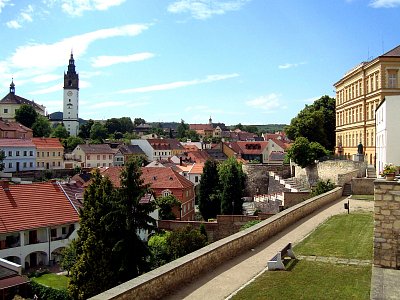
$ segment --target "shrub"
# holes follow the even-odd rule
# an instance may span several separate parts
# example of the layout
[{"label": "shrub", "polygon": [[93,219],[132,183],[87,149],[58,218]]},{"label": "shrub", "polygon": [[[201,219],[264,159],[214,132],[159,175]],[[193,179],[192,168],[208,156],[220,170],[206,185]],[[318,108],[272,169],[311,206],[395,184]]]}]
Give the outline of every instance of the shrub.
[{"label": "shrub", "polygon": [[312,188],[312,191],[310,195],[313,197],[318,195],[322,194],[331,190],[335,187],[334,183],[333,183],[328,179],[327,181],[319,180],[316,185],[316,186]]},{"label": "shrub", "polygon": [[250,221],[241,226],[240,231],[244,230],[253,226],[259,223],[260,222],[262,221],[260,220],[254,220]]},{"label": "shrub", "polygon": [[36,295],[38,299],[42,299],[63,300],[72,300],[67,291],[68,290],[60,290],[45,286],[36,282],[32,281],[31,280],[30,284],[32,295]]}]

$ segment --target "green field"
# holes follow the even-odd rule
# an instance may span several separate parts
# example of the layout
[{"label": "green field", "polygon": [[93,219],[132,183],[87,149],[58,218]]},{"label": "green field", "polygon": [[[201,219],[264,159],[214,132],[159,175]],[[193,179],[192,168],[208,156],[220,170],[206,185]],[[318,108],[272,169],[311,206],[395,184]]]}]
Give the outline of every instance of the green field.
[{"label": "green field", "polygon": [[43,285],[57,289],[67,289],[68,279],[69,278],[63,275],[59,275],[52,273],[47,273],[49,274],[44,274],[39,277],[34,277],[30,279],[32,280]]}]

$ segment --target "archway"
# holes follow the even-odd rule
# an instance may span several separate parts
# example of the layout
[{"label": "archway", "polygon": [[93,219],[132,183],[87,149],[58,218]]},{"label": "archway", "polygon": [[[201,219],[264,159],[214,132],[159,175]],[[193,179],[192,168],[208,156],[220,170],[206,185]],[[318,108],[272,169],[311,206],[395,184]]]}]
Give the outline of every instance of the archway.
[{"label": "archway", "polygon": [[35,268],[47,265],[48,261],[48,256],[46,252],[38,251],[34,252],[33,252],[27,255],[24,261],[24,265],[25,269]]}]

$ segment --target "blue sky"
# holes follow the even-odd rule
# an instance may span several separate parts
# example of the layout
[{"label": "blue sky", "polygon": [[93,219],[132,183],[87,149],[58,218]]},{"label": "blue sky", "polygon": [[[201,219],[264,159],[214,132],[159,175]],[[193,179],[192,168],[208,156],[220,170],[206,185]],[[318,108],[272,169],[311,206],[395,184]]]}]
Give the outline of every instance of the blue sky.
[{"label": "blue sky", "polygon": [[214,122],[223,122],[228,125],[249,124],[289,123],[305,105],[325,94],[334,96],[334,84],[350,69],[359,63],[378,56],[400,44],[400,33],[398,23],[400,15],[400,0],[144,0],[17,0],[0,0],[1,45],[0,50],[0,99],[7,94],[13,76],[17,94],[46,106],[49,113],[62,110],[63,75],[72,49],[80,79],[80,118],[105,119],[113,117],[139,117],[152,122],[184,121],[188,123],[206,123],[211,115]]}]

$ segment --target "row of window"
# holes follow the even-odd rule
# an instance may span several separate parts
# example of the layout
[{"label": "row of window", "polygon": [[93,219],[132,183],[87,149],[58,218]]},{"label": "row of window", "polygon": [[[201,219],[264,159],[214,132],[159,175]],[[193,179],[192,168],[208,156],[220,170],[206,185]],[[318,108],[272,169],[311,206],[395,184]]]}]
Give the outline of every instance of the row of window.
[{"label": "row of window", "polygon": [[[54,167],[57,165],[58,167],[61,167],[61,163],[59,160],[56,165],[56,163],[54,160],[51,165]],[[44,162],[37,162],[37,167],[45,167],[46,163]]]},{"label": "row of window", "polygon": [[[356,147],[360,142],[364,143],[363,139],[363,135],[361,131],[350,133],[348,134],[338,135],[338,139],[342,144],[343,147]],[[366,145],[363,146],[374,146],[374,130],[367,130],[366,133]]]},{"label": "row of window", "polygon": [[170,156],[171,154],[171,152],[169,151],[155,151],[154,154],[154,156]]},{"label": "row of window", "polygon": [[[336,125],[339,126],[364,121],[363,107],[362,105],[358,105],[338,112],[336,114]],[[374,101],[376,102],[371,102],[366,104],[366,119],[369,120],[373,120],[375,117],[375,110],[378,105],[378,101]]]},{"label": "row of window", "polygon": [[[342,89],[337,91],[336,96],[337,101],[337,105],[339,105],[363,95],[363,80],[361,79],[346,86]],[[370,93],[375,91],[380,88],[380,82],[379,71],[370,75],[365,78],[365,87],[366,93]],[[387,88],[398,88],[398,70],[387,70]]]},{"label": "row of window", "polygon": [[[96,167],[102,167],[100,166],[105,167],[110,167],[113,165],[110,163],[109,162],[107,166],[107,163],[101,163],[103,164],[98,163],[97,162]],[[93,166],[89,163],[88,162],[87,167],[94,167],[95,166],[93,163]]]},{"label": "row of window", "polygon": [[[26,151],[22,151],[16,150],[15,152],[15,156],[22,156],[27,157],[28,155],[28,153],[30,157],[34,156],[33,151],[29,151],[29,152],[25,150]],[[14,152],[10,150],[10,151],[7,152],[7,157],[13,157]]]},{"label": "row of window", "polygon": [[[87,155],[86,158],[88,160],[95,159],[99,160],[101,159],[101,155],[96,155],[98,156],[92,155]],[[107,159],[107,155],[102,155],[102,159],[105,160]],[[113,155],[108,155],[108,159],[111,160],[113,159]]]},{"label": "row of window", "polygon": [[[50,157],[50,152],[45,152],[43,151],[39,152],[38,150],[37,155],[37,157],[46,157],[44,156]],[[53,151],[52,154],[53,158],[54,157],[56,156],[56,152]],[[59,157],[61,156],[61,152],[59,152],[61,151],[57,152],[57,156]]]}]

